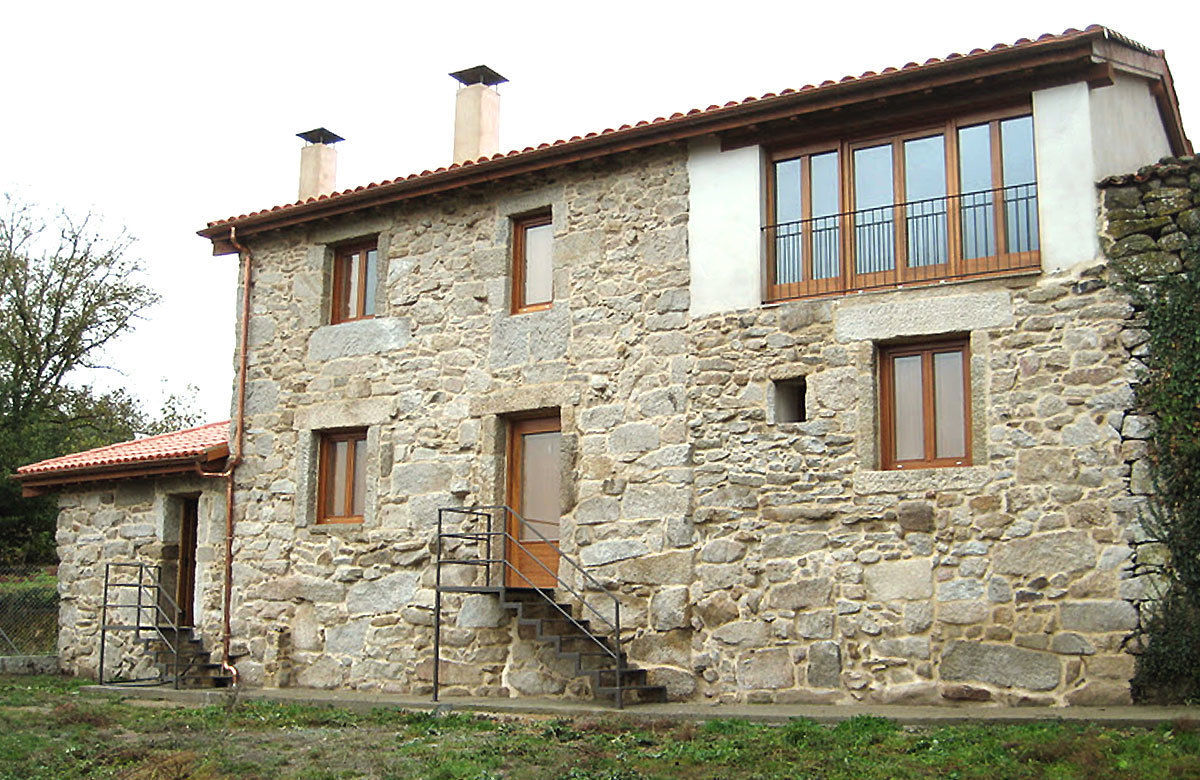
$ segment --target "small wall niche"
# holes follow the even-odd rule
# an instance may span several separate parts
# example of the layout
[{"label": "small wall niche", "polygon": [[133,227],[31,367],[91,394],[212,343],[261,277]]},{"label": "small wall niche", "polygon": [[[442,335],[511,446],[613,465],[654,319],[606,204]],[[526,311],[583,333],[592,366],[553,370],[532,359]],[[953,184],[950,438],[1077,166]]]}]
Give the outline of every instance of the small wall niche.
[{"label": "small wall niche", "polygon": [[772,388],[775,423],[793,423],[806,421],[806,380],[803,376],[786,379],[773,380]]}]

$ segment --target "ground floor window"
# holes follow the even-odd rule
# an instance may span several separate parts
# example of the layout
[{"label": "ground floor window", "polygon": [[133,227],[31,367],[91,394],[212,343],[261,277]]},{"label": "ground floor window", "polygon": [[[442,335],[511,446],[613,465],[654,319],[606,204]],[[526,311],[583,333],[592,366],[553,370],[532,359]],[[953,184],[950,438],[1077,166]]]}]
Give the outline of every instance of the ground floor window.
[{"label": "ground floor window", "polygon": [[363,521],[366,493],[366,428],[325,432],[320,435],[318,518],[318,523],[354,523]]},{"label": "ground floor window", "polygon": [[896,469],[970,465],[970,388],[968,348],[965,338],[933,342],[884,346],[880,350],[880,411],[883,469]]}]

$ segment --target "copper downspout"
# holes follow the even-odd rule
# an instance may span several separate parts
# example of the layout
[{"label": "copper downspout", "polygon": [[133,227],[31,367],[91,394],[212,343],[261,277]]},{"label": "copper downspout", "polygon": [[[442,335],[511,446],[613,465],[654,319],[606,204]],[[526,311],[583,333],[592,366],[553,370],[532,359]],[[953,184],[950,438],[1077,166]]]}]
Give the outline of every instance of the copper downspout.
[{"label": "copper downspout", "polygon": [[226,480],[226,514],[222,633],[222,670],[231,675],[234,686],[238,685],[239,676],[236,668],[230,664],[234,513],[234,471],[243,458],[248,339],[248,332],[250,319],[251,273],[252,254],[249,249],[238,242],[236,236],[236,227],[230,226],[229,241],[238,251],[244,265],[239,348],[239,365],[237,375],[237,413],[230,457],[223,472],[204,472],[197,463],[196,468],[203,477],[222,478]]}]

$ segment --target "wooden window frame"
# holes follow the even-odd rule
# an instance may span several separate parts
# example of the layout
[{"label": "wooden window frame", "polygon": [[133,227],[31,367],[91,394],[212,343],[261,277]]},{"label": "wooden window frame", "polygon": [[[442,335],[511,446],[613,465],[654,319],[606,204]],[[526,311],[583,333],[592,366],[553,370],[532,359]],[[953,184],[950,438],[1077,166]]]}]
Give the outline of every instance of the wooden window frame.
[{"label": "wooden window frame", "polygon": [[350,263],[358,256],[358,287],[354,292],[360,312],[365,311],[369,297],[374,298],[376,289],[367,290],[367,273],[368,253],[372,251],[376,252],[376,284],[378,284],[379,265],[377,236],[336,246],[334,252],[331,286],[330,324],[336,324],[374,318],[375,313],[352,317],[342,307],[342,287],[349,284],[347,277]]},{"label": "wooden window frame", "polygon": [[[511,277],[512,281],[511,298],[511,313],[516,314],[545,310],[553,307],[553,281],[551,285],[551,298],[547,301],[530,304],[526,304],[524,298],[524,288],[527,262],[525,256],[527,231],[532,228],[552,225],[552,211],[547,209],[512,218],[512,237]],[[553,280],[553,262],[551,268]]]},{"label": "wooden window frame", "polygon": [[[968,339],[963,337],[879,346],[880,394],[879,398],[881,469],[888,470],[972,466],[972,414],[970,352]],[[964,456],[952,458],[936,458],[936,421],[934,399],[933,354],[956,351],[961,354],[963,370],[964,434]],[[924,412],[924,428],[923,432],[924,458],[900,461],[895,456],[896,441],[895,432],[896,412],[894,370],[894,358],[922,356],[922,404]]]},{"label": "wooden window frame", "polygon": [[[1040,270],[1040,249],[1025,252],[1007,253],[1004,198],[993,197],[995,254],[984,258],[963,258],[962,243],[958,131],[963,128],[988,124],[991,156],[992,190],[999,191],[1004,187],[1000,127],[1004,121],[1032,115],[1031,104],[1024,103],[999,110],[954,116],[939,122],[906,128],[903,132],[851,136],[839,141],[786,146],[771,149],[766,157],[767,224],[775,224],[777,209],[777,164],[791,160],[801,161],[801,245],[803,280],[781,284],[776,282],[776,249],[773,231],[764,231],[766,258],[765,302],[771,302],[955,279],[1017,274]],[[945,153],[947,263],[910,267],[907,263],[907,234],[908,223],[904,149],[904,142],[942,135]],[[860,274],[856,272],[854,158],[855,150],[885,145],[892,148],[894,268],[890,270]],[[811,158],[831,152],[837,152],[838,177],[839,275],[823,279],[813,279],[811,171]]]},{"label": "wooden window frame", "polygon": [[[353,500],[355,484],[358,479],[363,479],[364,502],[366,493],[366,464],[356,463],[356,442],[367,442],[367,429],[361,428],[320,432],[317,483],[317,502],[316,523],[324,524],[363,523],[363,515],[353,515]],[[338,486],[342,492],[342,504],[343,514],[326,514],[326,507],[330,481],[335,473],[333,461],[335,445],[340,442],[347,442],[347,477],[345,485]]]}]

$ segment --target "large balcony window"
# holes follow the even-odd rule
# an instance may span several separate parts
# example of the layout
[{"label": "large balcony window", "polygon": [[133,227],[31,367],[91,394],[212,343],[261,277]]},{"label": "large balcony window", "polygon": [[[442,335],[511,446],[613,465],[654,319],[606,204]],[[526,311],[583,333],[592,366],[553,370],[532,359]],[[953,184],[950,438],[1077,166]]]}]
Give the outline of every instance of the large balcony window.
[{"label": "large balcony window", "polygon": [[774,154],[771,182],[773,223],[763,229],[768,255],[768,301],[906,284],[1036,270],[1040,265],[1032,116],[1012,115],[986,120],[947,123],[942,128],[856,143],[842,142]]}]

